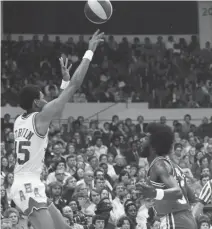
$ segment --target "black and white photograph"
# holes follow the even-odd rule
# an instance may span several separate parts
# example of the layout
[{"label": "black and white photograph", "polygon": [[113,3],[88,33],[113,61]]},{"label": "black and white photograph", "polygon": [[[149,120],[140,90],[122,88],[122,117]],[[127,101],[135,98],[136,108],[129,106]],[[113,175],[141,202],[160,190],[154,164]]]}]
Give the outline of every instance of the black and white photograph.
[{"label": "black and white photograph", "polygon": [[6,0],[1,2],[1,229],[212,229],[212,1],[115,1],[111,0],[59,1],[14,1]]}]

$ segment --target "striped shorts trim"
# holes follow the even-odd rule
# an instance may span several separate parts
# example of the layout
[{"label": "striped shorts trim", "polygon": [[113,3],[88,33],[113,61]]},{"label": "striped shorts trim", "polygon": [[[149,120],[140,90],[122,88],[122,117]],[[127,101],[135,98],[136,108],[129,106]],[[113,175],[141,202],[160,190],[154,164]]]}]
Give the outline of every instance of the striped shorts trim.
[{"label": "striped shorts trim", "polygon": [[171,213],[169,214],[168,214],[165,216],[161,218],[160,229],[175,229],[175,222],[174,217],[172,213]]}]

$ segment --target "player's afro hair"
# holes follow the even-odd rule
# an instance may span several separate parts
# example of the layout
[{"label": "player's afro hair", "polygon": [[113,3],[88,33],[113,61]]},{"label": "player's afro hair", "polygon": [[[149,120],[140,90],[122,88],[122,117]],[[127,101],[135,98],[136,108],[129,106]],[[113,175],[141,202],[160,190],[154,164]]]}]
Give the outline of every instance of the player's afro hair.
[{"label": "player's afro hair", "polygon": [[163,124],[157,123],[150,123],[147,128],[149,133],[150,133],[150,143],[152,147],[153,148],[155,149],[157,154],[161,156],[163,156],[167,155],[171,153],[172,146],[174,141],[174,135],[172,129],[168,126]]},{"label": "player's afro hair", "polygon": [[19,101],[20,107],[26,111],[30,110],[31,108],[32,110],[33,102],[36,99],[40,99],[40,91],[41,91],[39,87],[34,85],[28,85],[24,87],[21,91],[19,95]]}]

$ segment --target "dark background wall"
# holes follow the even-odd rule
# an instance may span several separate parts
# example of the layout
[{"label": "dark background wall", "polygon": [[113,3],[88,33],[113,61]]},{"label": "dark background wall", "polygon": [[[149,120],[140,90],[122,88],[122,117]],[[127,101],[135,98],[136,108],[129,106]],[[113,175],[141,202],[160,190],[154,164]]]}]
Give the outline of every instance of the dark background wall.
[{"label": "dark background wall", "polygon": [[69,34],[90,34],[98,27],[107,33],[116,34],[198,34],[197,18],[197,2],[160,2],[126,1],[120,2],[112,1],[114,12],[110,20],[106,23],[100,26],[93,25],[85,18],[84,11],[84,6],[85,2],[79,1],[78,2],[70,1],[47,2],[33,1],[15,2],[10,1],[6,2],[3,2],[3,29],[4,33],[30,33]]}]

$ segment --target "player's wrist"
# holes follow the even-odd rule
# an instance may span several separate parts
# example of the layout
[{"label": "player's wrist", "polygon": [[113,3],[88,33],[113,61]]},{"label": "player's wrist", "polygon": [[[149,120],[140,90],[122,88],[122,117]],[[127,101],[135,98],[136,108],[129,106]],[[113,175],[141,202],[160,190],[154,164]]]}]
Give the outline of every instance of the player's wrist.
[{"label": "player's wrist", "polygon": [[63,90],[68,86],[70,81],[68,81],[62,80],[60,88]]},{"label": "player's wrist", "polygon": [[158,200],[162,200],[164,196],[164,190],[162,189],[155,189],[156,195],[154,199]]},{"label": "player's wrist", "polygon": [[93,61],[92,60],[94,53],[93,51],[89,49],[89,50],[86,51],[83,57],[83,59],[88,59],[89,61]]}]

